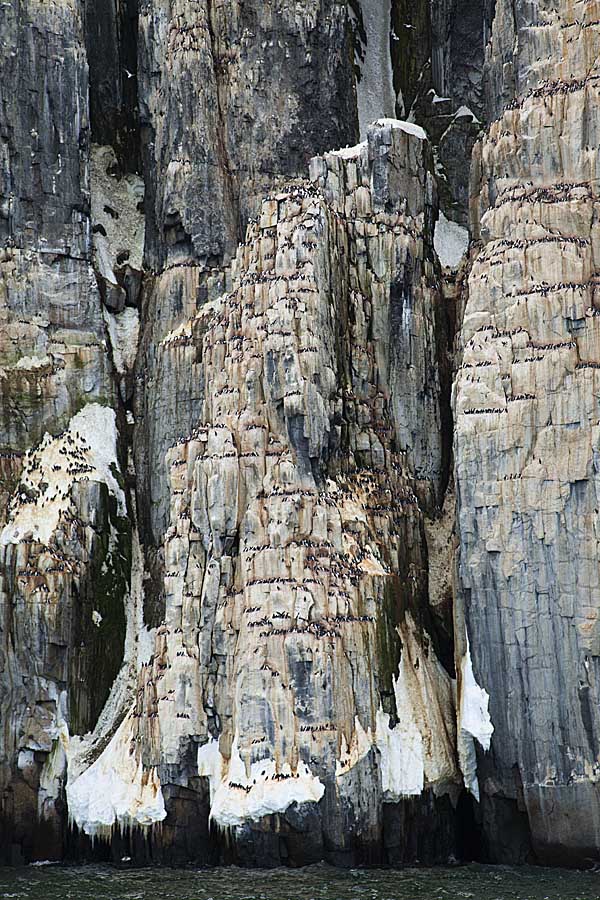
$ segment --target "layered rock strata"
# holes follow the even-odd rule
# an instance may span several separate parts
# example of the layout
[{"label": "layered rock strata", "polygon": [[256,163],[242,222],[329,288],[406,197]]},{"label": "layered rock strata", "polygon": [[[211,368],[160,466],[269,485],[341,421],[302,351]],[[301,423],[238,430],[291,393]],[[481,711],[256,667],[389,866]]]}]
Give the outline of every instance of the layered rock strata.
[{"label": "layered rock strata", "polygon": [[0,840],[5,860],[30,854],[35,845],[53,855],[61,854],[64,825],[64,745],[67,720],[71,729],[85,731],[95,724],[123,658],[124,612],[122,601],[130,578],[129,526],[120,478],[112,366],[99,292],[93,270],[90,201],[88,75],[80,4],[68,2],[56,5],[28,2],[3,5],[0,75],[0,385],[2,400],[0,415]]},{"label": "layered rock strata", "polygon": [[498,116],[474,156],[473,183],[474,234],[481,241],[471,267],[462,335],[462,359],[455,386],[456,434],[455,441],[459,547],[457,618],[460,650],[466,625],[476,677],[489,694],[494,731],[489,758],[479,760],[483,824],[493,858],[576,862],[595,857],[600,842],[598,644],[597,445],[599,420],[596,396],[599,365],[599,230],[598,171],[600,71],[598,67],[600,5],[596,3],[556,2],[541,5],[498,3],[487,64],[491,106]]},{"label": "layered rock strata", "polygon": [[[241,861],[304,862],[319,858],[401,860],[414,854],[443,859],[456,843],[450,812],[461,782],[455,749],[453,680],[436,655],[436,625],[428,610],[423,516],[416,490],[432,508],[444,476],[436,312],[441,300],[432,249],[435,197],[428,144],[419,129],[392,120],[373,127],[365,144],[312,161],[312,181],[299,181],[264,201],[233,263],[232,290],[203,308],[162,342],[175,354],[195,350],[202,412],[191,434],[170,449],[170,522],[164,541],[166,615],[156,633],[154,653],[140,674],[138,695],[121,728],[93,768],[73,781],[66,792],[75,822],[89,835],[162,821],[163,853],[179,841],[177,811],[194,786],[194,773],[209,782],[209,796],[197,788],[197,815],[230,830],[235,857]],[[109,799],[112,771],[127,779],[118,742],[129,744],[138,771],[136,799],[123,809]],[[396,828],[411,802],[420,832],[426,810],[439,843],[422,833],[410,848]],[[144,785],[154,783],[156,790],[148,799]]]},{"label": "layered rock strata", "polygon": [[202,303],[219,295],[226,288],[224,275],[242,241],[249,216],[255,215],[263,196],[286,177],[304,175],[310,158],[325,150],[353,143],[358,133],[351,42],[346,3],[318,0],[291,4],[283,0],[265,4],[262,0],[217,4],[203,0],[176,3],[154,0],[141,3],[139,21],[139,106],[147,195],[146,266],[156,277],[146,285],[144,327],[138,367],[136,462],[140,483],[140,514],[150,544],[159,548],[168,520],[168,488],[163,457],[170,443],[186,433],[200,411],[193,360],[186,360],[183,371],[172,371],[170,360],[161,358],[161,343],[167,334],[188,320]]}]

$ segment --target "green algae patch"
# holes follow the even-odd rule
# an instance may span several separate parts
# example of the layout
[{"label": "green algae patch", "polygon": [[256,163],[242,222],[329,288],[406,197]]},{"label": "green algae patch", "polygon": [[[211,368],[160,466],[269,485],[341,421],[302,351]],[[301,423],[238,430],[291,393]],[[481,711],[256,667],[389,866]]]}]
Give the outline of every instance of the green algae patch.
[{"label": "green algae patch", "polygon": [[396,711],[395,707],[394,680],[397,676],[401,657],[402,645],[397,630],[397,626],[402,616],[402,591],[399,576],[391,576],[384,579],[383,588],[383,594],[376,621],[376,638],[379,687],[384,711],[395,717]]},{"label": "green algae patch", "polygon": [[73,654],[71,669],[70,714],[70,728],[73,733],[83,733],[93,729],[107,699],[123,660],[126,625],[126,604],[129,593],[132,555],[132,537],[129,519],[118,515],[116,501],[105,485],[100,485],[100,508],[103,514],[93,538],[91,559],[75,612]]}]

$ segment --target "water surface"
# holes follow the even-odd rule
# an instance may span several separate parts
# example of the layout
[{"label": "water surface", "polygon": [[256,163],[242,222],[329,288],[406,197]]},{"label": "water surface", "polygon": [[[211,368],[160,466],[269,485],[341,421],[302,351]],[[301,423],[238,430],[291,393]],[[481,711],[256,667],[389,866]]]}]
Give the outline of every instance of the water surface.
[{"label": "water surface", "polygon": [[415,868],[399,870],[341,870],[322,865],[302,869],[246,870],[231,868],[205,870],[148,868],[141,869],[115,868],[98,866],[70,867],[49,865],[15,869],[0,869],[0,898],[19,900],[457,900],[462,897],[477,900],[600,900],[600,873],[530,867],[516,868],[473,865],[449,868]]}]

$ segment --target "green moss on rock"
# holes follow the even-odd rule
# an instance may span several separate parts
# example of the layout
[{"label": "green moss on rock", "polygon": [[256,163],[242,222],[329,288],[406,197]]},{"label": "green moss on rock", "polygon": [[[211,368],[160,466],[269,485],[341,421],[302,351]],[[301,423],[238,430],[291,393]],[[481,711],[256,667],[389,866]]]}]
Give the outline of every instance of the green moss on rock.
[{"label": "green moss on rock", "polygon": [[[122,664],[126,629],[126,612],[125,605],[130,585],[132,546],[131,527],[129,519],[118,515],[116,501],[105,485],[101,485],[101,508],[104,514],[100,519],[87,576],[75,614],[70,699],[70,728],[75,733],[84,733],[93,728],[106,701],[115,678]],[[100,616],[94,621],[94,612]]]}]

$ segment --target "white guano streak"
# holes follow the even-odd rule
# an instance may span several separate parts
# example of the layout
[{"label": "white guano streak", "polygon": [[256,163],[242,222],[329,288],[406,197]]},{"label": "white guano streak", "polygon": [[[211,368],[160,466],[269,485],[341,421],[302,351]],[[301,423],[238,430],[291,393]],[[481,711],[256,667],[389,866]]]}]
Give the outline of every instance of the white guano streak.
[{"label": "white guano streak", "polygon": [[91,766],[72,780],[69,773],[66,791],[69,817],[84,833],[92,837],[110,837],[116,827],[122,829],[129,827],[146,828],[161,822],[167,816],[159,777],[156,768],[144,768],[141,760],[133,748],[134,730],[132,718],[128,715],[119,727],[107,747]]},{"label": "white guano streak", "polygon": [[274,760],[266,759],[252,764],[248,776],[245,764],[239,754],[237,733],[231,747],[231,757],[228,762],[220,753],[218,740],[212,740],[198,749],[198,774],[209,778],[211,803],[210,819],[222,827],[242,825],[245,821],[257,821],[267,815],[284,812],[293,803],[319,802],[325,791],[324,786],[302,761],[294,772],[287,763],[278,766]]},{"label": "white guano streak", "polygon": [[489,713],[489,694],[477,684],[473,671],[468,634],[466,634],[466,651],[461,662],[461,684],[458,714],[458,741],[459,761],[465,785],[478,801],[480,796],[475,748],[475,739],[485,751],[489,750],[494,729]]}]

